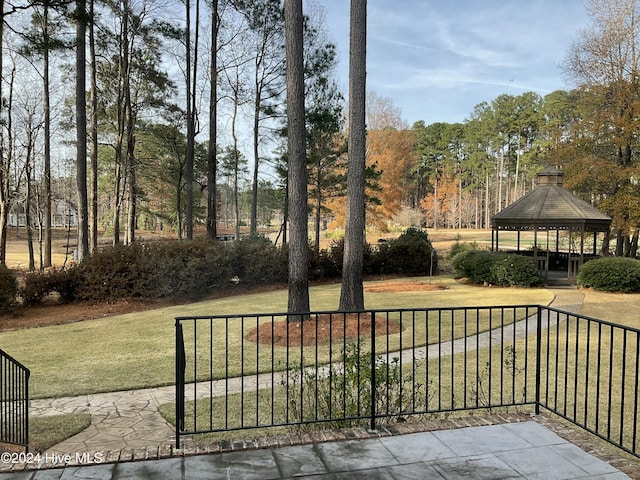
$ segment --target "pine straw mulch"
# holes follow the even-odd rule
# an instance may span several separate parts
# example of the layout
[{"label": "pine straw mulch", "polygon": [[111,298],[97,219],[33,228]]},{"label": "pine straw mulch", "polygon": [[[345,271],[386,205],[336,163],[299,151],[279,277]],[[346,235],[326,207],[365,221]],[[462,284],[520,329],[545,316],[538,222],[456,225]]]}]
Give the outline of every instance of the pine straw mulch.
[{"label": "pine straw mulch", "polygon": [[[246,340],[256,343],[280,346],[310,346],[331,341],[336,343],[341,342],[345,339],[350,340],[370,336],[371,332],[371,315],[345,314],[330,314],[314,315],[309,320],[290,322],[286,319],[264,323],[250,330],[245,337]],[[393,321],[387,322],[386,318],[376,317],[375,322],[376,336],[399,333],[400,329],[398,324]]]},{"label": "pine straw mulch", "polygon": [[[346,340],[354,340],[360,337],[369,337],[371,333],[371,315],[348,314],[344,316],[340,314],[321,314],[301,322],[297,321],[293,322],[286,319],[277,320],[273,324],[268,322],[253,328],[246,334],[245,339],[255,343],[279,346],[307,346],[331,342],[340,342]],[[445,289],[442,285],[406,280],[365,285],[365,292],[373,293],[419,291],[435,291]],[[376,336],[400,333],[400,328],[397,322],[381,317],[375,317],[375,328]]]}]

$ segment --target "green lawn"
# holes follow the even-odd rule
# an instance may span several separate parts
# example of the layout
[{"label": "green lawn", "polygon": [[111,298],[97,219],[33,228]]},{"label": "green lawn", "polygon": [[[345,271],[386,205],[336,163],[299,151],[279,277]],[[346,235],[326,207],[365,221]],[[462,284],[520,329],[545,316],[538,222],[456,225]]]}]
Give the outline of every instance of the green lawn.
[{"label": "green lawn", "polygon": [[585,295],[583,305],[580,314],[617,323],[623,325],[634,328],[640,328],[640,315],[638,315],[638,305],[640,305],[640,293],[619,293],[599,292],[591,290],[584,290]]},{"label": "green lawn", "polygon": [[[56,326],[0,333],[0,344],[4,350],[31,369],[30,393],[33,398],[54,397],[174,384],[174,318],[178,316],[281,312],[286,310],[287,290],[282,290],[226,298]],[[492,288],[461,285],[448,276],[434,277],[433,282],[444,284],[448,289],[432,292],[366,293],[366,308],[413,308],[531,304],[548,304],[552,299],[552,293],[544,289]],[[339,284],[312,287],[311,292],[311,309],[316,310],[328,310],[337,308],[340,288]],[[426,277],[416,281],[429,281]]]}]

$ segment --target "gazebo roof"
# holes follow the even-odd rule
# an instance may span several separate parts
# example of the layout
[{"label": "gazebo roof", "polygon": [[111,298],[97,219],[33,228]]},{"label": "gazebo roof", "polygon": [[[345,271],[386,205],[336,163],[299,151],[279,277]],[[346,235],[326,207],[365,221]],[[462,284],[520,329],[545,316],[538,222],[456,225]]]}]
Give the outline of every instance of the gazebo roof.
[{"label": "gazebo roof", "polygon": [[599,211],[588,203],[577,197],[562,187],[562,180],[563,172],[554,168],[546,168],[538,174],[538,186],[530,192],[492,217],[491,221],[493,229],[511,230],[550,229],[560,229],[588,231],[607,231],[610,226],[612,219]]}]

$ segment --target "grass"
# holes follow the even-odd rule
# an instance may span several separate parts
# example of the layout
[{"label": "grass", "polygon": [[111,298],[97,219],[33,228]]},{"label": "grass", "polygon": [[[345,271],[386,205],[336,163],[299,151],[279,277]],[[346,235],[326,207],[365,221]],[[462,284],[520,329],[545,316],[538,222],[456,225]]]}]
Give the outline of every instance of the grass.
[{"label": "grass", "polygon": [[[30,391],[32,398],[58,397],[174,384],[174,317],[179,316],[248,313],[281,312],[286,310],[287,290],[279,290],[176,306],[63,325],[0,333],[0,343],[4,350],[31,369]],[[379,293],[365,295],[367,308],[433,307],[512,304],[548,304],[552,299],[552,293],[543,289],[489,288],[457,284],[450,276],[434,277],[433,282],[443,283],[449,289],[429,292]],[[338,303],[340,284],[315,286],[311,290],[311,309],[316,310],[335,309]],[[425,277],[416,281],[428,281]]]},{"label": "grass", "polygon": [[66,415],[61,415],[31,418],[29,422],[30,440],[30,452],[37,453],[41,453],[64,440],[80,432],[86,428],[91,424],[91,416],[88,414],[70,414]]},{"label": "grass", "polygon": [[634,328],[640,328],[640,315],[638,315],[637,306],[640,305],[640,293],[616,293],[600,292],[593,290],[584,290],[585,295],[583,305],[580,312],[583,315],[601,319],[606,319],[618,324]]}]

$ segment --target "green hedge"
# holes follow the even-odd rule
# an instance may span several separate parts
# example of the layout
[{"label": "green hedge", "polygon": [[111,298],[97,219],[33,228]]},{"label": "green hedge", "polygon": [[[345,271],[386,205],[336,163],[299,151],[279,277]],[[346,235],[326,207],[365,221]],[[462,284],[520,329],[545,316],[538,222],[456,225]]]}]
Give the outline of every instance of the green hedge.
[{"label": "green hedge", "polygon": [[4,265],[0,265],[0,314],[11,312],[16,305],[16,299],[18,292],[18,287],[16,278],[11,270]]},{"label": "green hedge", "polygon": [[532,258],[511,254],[472,249],[461,252],[452,258],[452,266],[457,276],[467,278],[475,284],[489,284],[501,286],[531,287],[539,285],[541,281],[535,262]]},{"label": "green hedge", "polygon": [[[62,270],[54,270],[44,273],[35,272],[28,275],[21,293],[26,304],[37,303],[51,293],[56,292],[64,302],[82,301],[105,302],[123,299],[137,299],[179,297],[197,298],[212,293],[236,288],[287,283],[288,274],[288,248],[277,247],[267,238],[256,236],[233,242],[213,242],[203,239],[190,242],[160,241],[107,247],[93,254],[79,264]],[[398,238],[377,249],[365,244],[364,255],[364,274],[394,273],[424,275],[430,272],[430,261],[434,260],[434,274],[437,267],[437,258],[426,233],[411,228]],[[328,250],[309,249],[309,277],[311,281],[340,278],[344,241],[333,241]]]},{"label": "green hedge", "polygon": [[604,291],[615,292],[623,292],[627,293],[640,291],[640,261],[632,258],[614,257],[604,257],[586,262],[580,269],[577,279],[578,286]]}]

